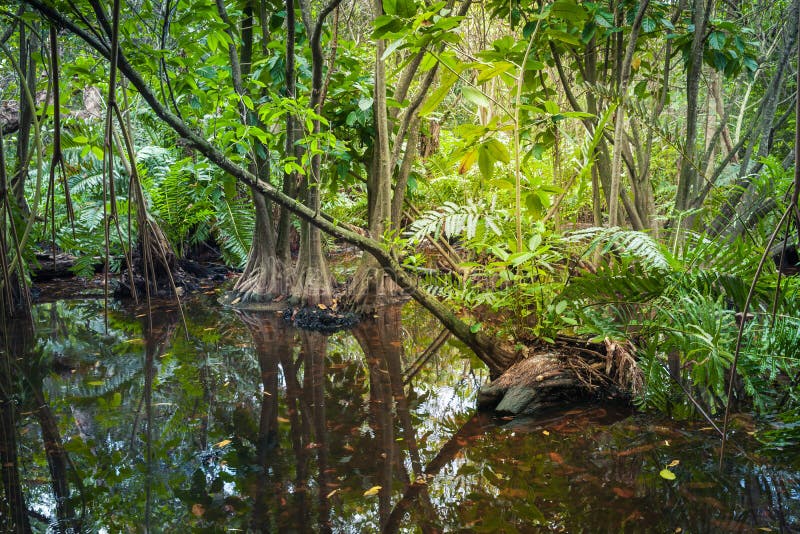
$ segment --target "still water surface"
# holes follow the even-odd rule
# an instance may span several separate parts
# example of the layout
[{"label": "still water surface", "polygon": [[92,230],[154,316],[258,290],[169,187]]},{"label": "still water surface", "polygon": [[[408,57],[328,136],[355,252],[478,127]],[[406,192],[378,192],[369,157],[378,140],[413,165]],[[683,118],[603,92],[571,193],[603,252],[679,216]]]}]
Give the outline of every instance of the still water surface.
[{"label": "still water surface", "polygon": [[[35,341],[3,360],[3,417],[0,444],[4,465],[5,502],[0,502],[0,529],[10,527],[15,508],[26,507],[32,531],[137,532],[772,532],[800,531],[800,460],[793,455],[769,456],[758,451],[743,422],[722,472],[717,466],[718,437],[704,426],[638,415],[621,406],[581,405],[529,419],[506,420],[474,412],[475,393],[486,378],[459,344],[450,339],[421,367],[419,359],[440,334],[441,326],[412,303],[387,309],[352,330],[330,336],[290,329],[276,313],[240,313],[220,308],[210,297],[196,297],[185,305],[186,330],[177,309],[160,307],[151,314],[116,305],[106,331],[100,301],[64,301],[37,305]],[[676,480],[665,480],[658,473],[669,465]]]}]

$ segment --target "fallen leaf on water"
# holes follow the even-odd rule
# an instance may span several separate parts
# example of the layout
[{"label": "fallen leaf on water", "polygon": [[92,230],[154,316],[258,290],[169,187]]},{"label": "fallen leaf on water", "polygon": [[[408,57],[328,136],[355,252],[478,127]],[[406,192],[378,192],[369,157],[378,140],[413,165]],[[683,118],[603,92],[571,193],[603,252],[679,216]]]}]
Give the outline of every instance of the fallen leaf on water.
[{"label": "fallen leaf on water", "polygon": [[676,475],[671,471],[669,469],[665,468],[660,471],[659,475],[663,478],[667,480],[674,480],[676,479]]},{"label": "fallen leaf on water", "polygon": [[226,439],[219,442],[214,445],[216,447],[221,448],[226,446],[232,442],[230,439]]},{"label": "fallen leaf on water", "polygon": [[192,506],[191,513],[197,517],[199,517],[203,516],[205,512],[205,507],[201,504],[197,503]]},{"label": "fallen leaf on water", "polygon": [[280,417],[277,417],[277,421],[280,423],[286,423],[290,422],[290,420],[286,418],[282,417],[278,416]]},{"label": "fallen leaf on water", "polygon": [[382,488],[382,486],[374,486],[369,489],[365,491],[363,495],[366,496],[370,496],[377,495]]},{"label": "fallen leaf on water", "polygon": [[326,499],[329,499],[334,495],[340,491],[339,489],[334,489],[326,495]]},{"label": "fallen leaf on water", "polygon": [[320,303],[317,306],[318,308],[322,310],[326,310],[327,308],[328,307],[324,304]]},{"label": "fallen leaf on water", "polygon": [[669,468],[674,467],[680,464],[680,461],[677,459],[673,460],[666,466]]},{"label": "fallen leaf on water", "polygon": [[551,460],[552,461],[558,464],[562,464],[564,463],[564,459],[563,458],[559,453],[555,452],[549,452],[548,454]]},{"label": "fallen leaf on water", "polygon": [[634,495],[634,491],[630,489],[617,487],[613,487],[613,492],[618,496],[622,498],[632,498]]},{"label": "fallen leaf on water", "polygon": [[550,432],[546,430],[543,430],[542,433],[544,436],[549,436],[550,434]]}]

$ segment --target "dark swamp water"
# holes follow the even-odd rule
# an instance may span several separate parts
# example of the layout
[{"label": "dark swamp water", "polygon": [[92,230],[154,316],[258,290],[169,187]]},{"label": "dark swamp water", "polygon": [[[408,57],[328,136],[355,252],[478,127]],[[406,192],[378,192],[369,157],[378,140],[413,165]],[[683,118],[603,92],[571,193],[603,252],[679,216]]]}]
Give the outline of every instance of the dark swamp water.
[{"label": "dark swamp water", "polygon": [[[371,318],[352,331],[327,336],[290,329],[277,314],[242,314],[221,308],[209,297],[197,297],[185,304],[188,337],[176,308],[155,309],[151,324],[143,311],[116,307],[110,311],[108,331],[104,330],[101,301],[63,301],[36,305],[34,342],[2,357],[0,442],[5,500],[0,503],[0,531],[10,531],[15,517],[36,532],[380,532],[800,532],[800,458],[761,453],[743,425],[721,472],[717,466],[718,436],[705,426],[635,414],[625,406],[577,405],[534,418],[506,420],[474,412],[475,393],[486,377],[456,342],[449,341],[416,372],[418,360],[442,329],[412,302]],[[670,464],[676,480],[665,480],[658,473]]]}]

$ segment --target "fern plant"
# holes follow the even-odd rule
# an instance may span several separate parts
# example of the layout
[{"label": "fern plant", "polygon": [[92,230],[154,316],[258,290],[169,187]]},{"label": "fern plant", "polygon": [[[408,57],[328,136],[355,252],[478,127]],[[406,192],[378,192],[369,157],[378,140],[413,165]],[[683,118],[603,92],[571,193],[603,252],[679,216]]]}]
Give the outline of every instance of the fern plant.
[{"label": "fern plant", "polygon": [[[689,234],[682,245],[669,248],[643,233],[626,230],[593,228],[571,235],[570,242],[589,242],[584,256],[599,252],[601,261],[594,273],[585,273],[572,280],[563,295],[577,310],[578,330],[599,337],[622,337],[634,341],[639,348],[640,363],[648,379],[648,390],[639,398],[640,405],[683,416],[690,416],[700,407],[713,415],[735,399],[726,399],[726,389],[738,333],[737,312],[741,310],[755,272],[760,250],[742,240],[731,243]],[[780,387],[780,377],[791,376],[799,364],[794,344],[797,324],[785,318],[774,322],[767,319],[775,294],[776,272],[769,267],[755,289],[752,309],[756,317],[746,325],[741,363],[736,369],[741,386],[737,399],[747,398],[758,409],[767,410]],[[666,368],[669,358],[677,358],[680,385],[674,382]],[[779,311],[791,301],[779,300]],[[691,400],[684,395],[684,388],[692,396]]]}]

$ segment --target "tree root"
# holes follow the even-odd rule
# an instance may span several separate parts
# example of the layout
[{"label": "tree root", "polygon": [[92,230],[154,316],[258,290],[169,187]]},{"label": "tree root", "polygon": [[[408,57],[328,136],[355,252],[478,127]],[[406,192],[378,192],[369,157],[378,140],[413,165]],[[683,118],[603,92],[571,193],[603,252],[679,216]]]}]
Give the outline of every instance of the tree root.
[{"label": "tree root", "polygon": [[628,344],[622,344],[606,339],[604,346],[570,339],[560,341],[555,344],[534,348],[529,356],[509,368],[498,378],[480,390],[477,401],[479,409],[493,409],[497,412],[518,415],[530,415],[555,404],[573,401],[580,397],[595,396],[630,396],[639,393],[643,386],[643,376],[633,356],[633,347]]}]

